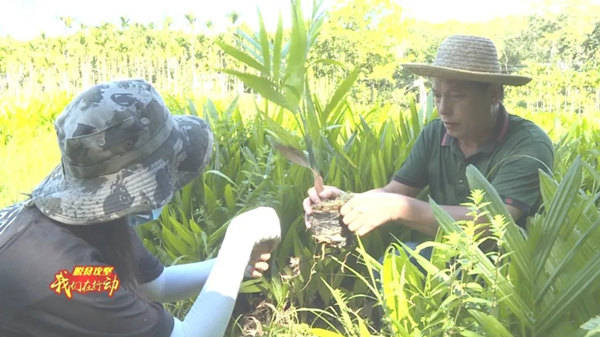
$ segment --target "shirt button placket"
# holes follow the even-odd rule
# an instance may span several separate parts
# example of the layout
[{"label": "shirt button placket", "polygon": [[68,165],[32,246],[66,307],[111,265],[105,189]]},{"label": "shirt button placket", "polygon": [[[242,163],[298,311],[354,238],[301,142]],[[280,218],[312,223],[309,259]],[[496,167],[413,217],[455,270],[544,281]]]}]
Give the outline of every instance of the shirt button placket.
[{"label": "shirt button placket", "polygon": [[459,190],[461,194],[467,193],[465,194],[468,194],[468,188],[467,188],[465,183],[466,165],[464,161],[460,161],[457,174],[458,174],[457,180],[458,186],[458,192]]},{"label": "shirt button placket", "polygon": [[464,183],[464,178],[466,171],[466,166],[464,162],[465,161],[461,161],[460,160],[457,174],[458,182],[461,185],[465,184]]}]

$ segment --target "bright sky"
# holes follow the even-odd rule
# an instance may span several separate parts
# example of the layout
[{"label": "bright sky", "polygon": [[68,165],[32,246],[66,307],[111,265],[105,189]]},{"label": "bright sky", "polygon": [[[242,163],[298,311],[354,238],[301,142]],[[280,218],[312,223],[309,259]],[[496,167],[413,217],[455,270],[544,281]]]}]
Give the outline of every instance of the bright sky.
[{"label": "bright sky", "polygon": [[[190,13],[197,17],[200,27],[209,20],[217,27],[223,27],[228,21],[227,14],[237,12],[240,20],[256,26],[256,7],[260,8],[269,30],[276,26],[277,13],[281,12],[285,22],[289,15],[289,0],[170,0],[164,1],[142,0],[105,0],[99,1],[79,0],[0,0],[0,36],[9,35],[22,40],[33,38],[43,32],[50,36],[65,34],[65,28],[59,17],[73,17],[75,28],[81,23],[91,26],[106,22],[120,24],[120,16],[128,18],[133,22],[145,23],[154,22],[160,26],[166,16],[173,17],[175,27],[188,28],[184,15]],[[401,4],[407,16],[433,22],[441,22],[449,20],[470,21],[486,21],[493,18],[516,14],[533,14],[543,6],[545,0],[396,0]],[[325,0],[325,5],[330,5],[339,0]],[[309,6],[313,0],[303,0],[303,4]],[[593,3],[600,4],[600,0],[589,0]]]}]

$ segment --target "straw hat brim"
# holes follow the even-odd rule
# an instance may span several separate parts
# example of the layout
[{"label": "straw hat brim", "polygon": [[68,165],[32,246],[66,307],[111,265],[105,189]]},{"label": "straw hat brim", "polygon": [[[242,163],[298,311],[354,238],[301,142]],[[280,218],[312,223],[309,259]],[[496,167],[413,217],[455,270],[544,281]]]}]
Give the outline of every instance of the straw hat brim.
[{"label": "straw hat brim", "polygon": [[57,166],[32,193],[33,201],[40,211],[50,218],[59,222],[72,225],[89,225],[116,219],[128,215],[161,207],[167,203],[176,191],[197,177],[208,162],[212,153],[213,135],[207,123],[198,117],[177,115],[173,116],[174,126],[170,136],[157,150],[142,161],[125,167],[114,173],[87,179],[65,176],[62,166]]},{"label": "straw hat brim", "polygon": [[418,75],[429,77],[460,80],[509,85],[516,86],[520,86],[526,84],[531,81],[530,77],[515,75],[511,75],[499,73],[479,72],[463,70],[427,64],[416,63],[401,64],[406,69]]}]

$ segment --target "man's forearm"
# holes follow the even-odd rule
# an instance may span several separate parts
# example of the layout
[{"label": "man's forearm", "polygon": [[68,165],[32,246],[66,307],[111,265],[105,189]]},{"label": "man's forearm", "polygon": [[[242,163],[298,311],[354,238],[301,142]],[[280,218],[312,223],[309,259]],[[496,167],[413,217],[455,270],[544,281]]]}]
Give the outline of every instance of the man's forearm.
[{"label": "man's forearm", "polygon": [[[402,186],[398,184],[390,184],[384,188],[373,189],[356,195],[340,208],[344,223],[348,226],[349,230],[355,232],[359,235],[363,235],[390,221],[397,221],[410,228],[434,237],[438,229],[438,224],[433,213],[433,208],[427,203],[412,196],[418,194],[418,189]],[[470,220],[468,207],[443,205],[442,208],[456,220]],[[513,217],[518,217],[519,210],[507,207]]]},{"label": "man's forearm", "polygon": [[[398,195],[399,203],[398,210],[394,217],[395,220],[399,221],[410,228],[435,237],[439,225],[433,213],[433,209],[428,203],[415,198],[409,197],[402,195]],[[474,220],[467,214],[471,211],[467,207],[450,205],[439,205],[455,220]],[[510,215],[515,221],[520,218],[524,214],[522,210],[510,205],[505,205]]]},{"label": "man's forearm", "polygon": [[[412,229],[431,236],[435,236],[437,232],[439,225],[433,213],[433,210],[429,203],[420,200],[415,198],[404,196],[399,196],[398,200],[399,204],[398,211],[395,216],[395,220],[399,221],[404,225]],[[450,216],[456,220],[468,220],[472,219],[466,214],[470,211],[467,207],[461,206],[454,206],[442,205],[441,207],[450,214]]]}]

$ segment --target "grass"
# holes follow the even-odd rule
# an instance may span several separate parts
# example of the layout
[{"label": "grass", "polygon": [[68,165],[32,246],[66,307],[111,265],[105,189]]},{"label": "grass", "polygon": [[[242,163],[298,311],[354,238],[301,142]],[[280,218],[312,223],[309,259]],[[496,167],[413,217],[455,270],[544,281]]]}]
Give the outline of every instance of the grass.
[{"label": "grass", "polygon": [[0,102],[0,157],[3,163],[0,167],[0,208],[24,199],[60,161],[60,154],[53,126],[53,120],[71,99],[66,93],[55,93],[39,96],[1,97]]},{"label": "grass", "polygon": [[[170,96],[165,95],[169,108],[175,113],[195,113],[210,120],[218,141],[215,157],[209,169],[198,182],[201,191],[187,191],[176,204],[182,211],[179,218],[163,224],[182,238],[193,236],[194,246],[189,249],[165,239],[160,226],[144,232],[145,243],[168,264],[209,258],[219,244],[220,227],[233,215],[247,207],[270,200],[279,202],[278,211],[285,229],[284,239],[273,261],[273,275],[252,292],[262,289],[262,299],[272,304],[260,328],[266,336],[316,334],[328,336],[327,331],[332,330],[345,334],[366,336],[365,327],[372,333],[384,333],[375,331],[370,320],[361,316],[360,303],[364,303],[365,286],[349,273],[340,273],[340,264],[332,260],[310,261],[313,252],[302,228],[300,202],[307,186],[312,185],[311,176],[300,168],[291,166],[285,159],[272,152],[265,140],[261,113],[257,113],[253,95],[241,97],[232,105],[235,99],[213,102],[201,97]],[[3,100],[0,118],[2,128],[0,154],[1,158],[9,158],[0,169],[0,204],[4,206],[25,197],[19,193],[28,193],[59,162],[60,156],[51,122],[69,101],[68,95],[57,94],[49,96]],[[367,162],[359,160],[369,148],[380,148],[385,159],[398,143],[410,141],[412,129],[401,121],[411,119],[410,115],[391,105],[369,109],[354,106],[346,112],[343,130],[339,135],[343,145],[352,137],[361,141],[348,148],[347,156],[358,164],[359,180],[347,180],[345,171],[336,165],[329,172],[330,182],[350,184],[347,188],[364,189],[385,178],[371,173],[371,160],[383,160],[372,154]],[[523,111],[523,117],[531,119],[547,131],[561,153],[556,159],[555,177],[563,177],[577,154],[587,157],[583,165],[582,190],[591,195],[587,199],[593,201],[599,179],[589,179],[594,174],[599,175],[596,151],[600,132],[599,113],[576,115],[527,114]],[[401,320],[389,324],[409,324],[423,331],[442,331],[446,324],[476,326],[494,326],[497,321],[507,322],[507,314],[494,316],[494,311],[469,312],[470,304],[461,301],[478,301],[477,297],[487,293],[478,290],[471,295],[447,301],[446,305],[466,305],[465,310],[456,311],[432,310],[441,303],[434,293],[444,288],[431,283],[429,288],[420,290],[413,285],[410,291],[425,296],[418,305],[414,296],[403,299],[409,307],[397,307],[396,314],[404,312]],[[273,279],[284,273],[289,256],[301,257],[300,275],[286,284],[277,286]],[[404,277],[400,268],[403,263],[388,255],[385,265],[387,275],[395,279]],[[259,325],[245,314],[232,324],[231,334],[236,335],[236,324],[247,329]],[[166,306],[175,315],[184,315],[190,302],[181,302]],[[278,122],[291,132],[297,132],[293,121],[283,119]],[[397,161],[384,159],[385,172],[393,172]],[[417,322],[416,317],[435,312],[445,316],[422,316],[423,320]],[[400,326],[389,326],[389,331],[401,331]],[[329,317],[329,324],[319,320],[318,316]],[[286,296],[276,295],[283,285]],[[323,310],[343,318],[339,321]],[[405,331],[409,334],[416,331],[409,327]],[[381,256],[371,249],[372,256]],[[383,242],[372,238],[371,243]],[[573,243],[579,239],[568,237]],[[340,291],[332,292],[329,286]],[[189,225],[192,219],[196,225]]]},{"label": "grass", "polygon": [[[53,126],[53,121],[72,98],[67,93],[55,93],[38,96],[3,97],[0,103],[0,156],[4,164],[0,166],[0,208],[24,199],[60,161],[60,154]],[[557,145],[563,137],[568,137],[571,143],[577,143],[577,154],[587,153],[590,162],[599,156],[593,150],[598,150],[594,144],[600,144],[600,112],[593,112],[579,115],[567,114],[558,115],[551,113],[533,113],[508,107],[509,111],[533,121],[548,133],[553,142]],[[163,93],[170,108],[174,111],[184,111],[191,100],[197,106],[203,106],[207,99],[205,96],[197,97],[172,96],[167,93]],[[238,106],[245,120],[253,120],[255,113],[255,95],[245,94],[238,99]],[[397,115],[397,111],[388,106],[373,109],[368,114],[375,125],[382,123],[390,116]],[[215,102],[216,106],[227,106],[232,99]],[[565,167],[566,163],[555,166],[563,174],[561,167]],[[356,116],[348,116],[356,123],[360,122]],[[294,125],[289,123],[288,128]]]}]

